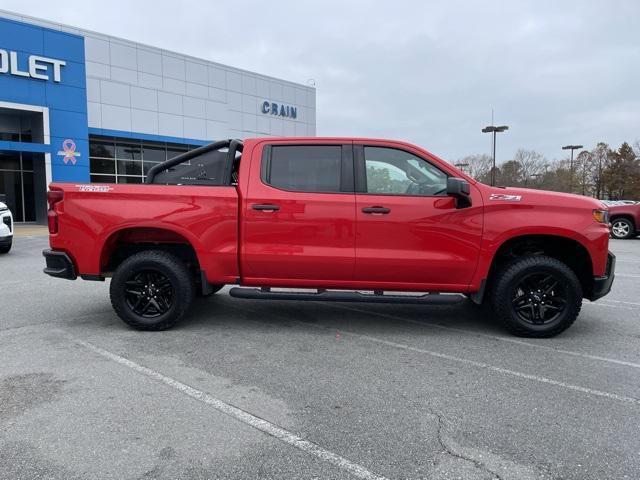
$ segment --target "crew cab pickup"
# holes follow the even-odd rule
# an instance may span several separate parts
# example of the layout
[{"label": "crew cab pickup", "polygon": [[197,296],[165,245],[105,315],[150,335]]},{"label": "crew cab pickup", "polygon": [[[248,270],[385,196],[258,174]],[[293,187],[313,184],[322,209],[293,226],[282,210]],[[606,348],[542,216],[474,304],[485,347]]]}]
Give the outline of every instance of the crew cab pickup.
[{"label": "crew cab pickup", "polygon": [[206,296],[229,284],[231,297],[258,299],[388,302],[441,305],[460,302],[466,297],[476,304],[488,303],[505,328],[517,335],[540,337],[555,335],[569,327],[579,314],[583,297],[593,301],[609,293],[614,277],[615,258],[609,251],[608,211],[599,201],[581,196],[524,189],[492,187],[480,183],[426,150],[404,142],[374,139],[314,138],[265,138],[219,141],[158,164],[149,170],[145,185],[52,183],[48,192],[50,249],[44,252],[47,275],[69,279],[102,280],[111,276],[110,296],[113,309],[124,322],[137,329],[158,330],[169,328],[184,315],[195,296]]}]

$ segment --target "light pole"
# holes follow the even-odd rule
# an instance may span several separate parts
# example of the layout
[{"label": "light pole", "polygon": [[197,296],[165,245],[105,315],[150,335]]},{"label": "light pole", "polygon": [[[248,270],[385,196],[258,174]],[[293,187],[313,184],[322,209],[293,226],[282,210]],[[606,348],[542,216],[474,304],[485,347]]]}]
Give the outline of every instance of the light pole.
[{"label": "light pole", "polygon": [[569,186],[569,193],[572,193],[573,187],[573,160],[574,150],[583,148],[583,146],[581,145],[569,145],[561,147],[564,150],[571,150],[570,161],[570,170],[569,175],[570,173]]},{"label": "light pole", "polygon": [[455,163],[454,166],[458,167],[460,170],[466,173],[464,169],[464,168],[469,166],[469,163],[457,162],[459,163]]},{"label": "light pole", "polygon": [[484,128],[482,130],[483,133],[493,133],[493,162],[492,160],[493,165],[491,173],[491,185],[494,186],[495,184],[495,179],[496,157],[496,133],[503,132],[508,130],[509,126],[495,126],[491,125]]}]

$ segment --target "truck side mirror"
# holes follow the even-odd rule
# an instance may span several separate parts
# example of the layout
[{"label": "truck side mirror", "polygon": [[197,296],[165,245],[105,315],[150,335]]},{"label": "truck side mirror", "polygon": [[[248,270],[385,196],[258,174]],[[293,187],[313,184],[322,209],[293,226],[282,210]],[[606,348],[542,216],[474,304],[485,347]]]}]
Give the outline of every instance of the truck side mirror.
[{"label": "truck side mirror", "polygon": [[447,187],[446,192],[448,196],[453,196],[456,200],[456,207],[457,209],[470,207],[472,204],[470,194],[470,185],[465,179],[454,177],[449,177],[447,180]]}]

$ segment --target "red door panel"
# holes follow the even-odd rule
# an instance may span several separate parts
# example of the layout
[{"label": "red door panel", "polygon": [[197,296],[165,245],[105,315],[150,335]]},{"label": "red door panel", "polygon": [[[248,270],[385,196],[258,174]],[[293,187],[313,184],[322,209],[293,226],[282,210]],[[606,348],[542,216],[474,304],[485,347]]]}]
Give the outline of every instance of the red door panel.
[{"label": "red door panel", "polygon": [[465,291],[473,276],[478,262],[483,226],[483,208],[481,193],[471,184],[472,206],[458,209],[454,198],[446,196],[447,178],[453,174],[444,162],[430,157],[414,147],[392,142],[376,141],[372,144],[354,145],[356,196],[356,210],[357,220],[355,280],[362,282],[373,282],[381,289],[404,289],[454,291]]},{"label": "red door panel", "polygon": [[[480,196],[472,186],[474,206],[456,210],[455,199],[448,197],[393,196],[361,194],[356,195],[357,228],[356,247],[356,280],[364,282],[382,282],[394,284],[399,288],[447,286],[453,291],[463,291],[471,279],[477,265],[482,231],[482,208]],[[365,213],[361,209],[374,206],[390,209],[387,214]]]},{"label": "red door panel", "polygon": [[[355,193],[324,193],[289,191],[268,185],[261,180],[262,151],[254,156],[247,195],[243,200],[243,217],[241,271],[246,284],[281,286],[310,286],[336,284],[352,281],[355,261]],[[278,210],[266,208],[264,206],[276,206]],[[283,141],[272,145],[287,145]]]}]

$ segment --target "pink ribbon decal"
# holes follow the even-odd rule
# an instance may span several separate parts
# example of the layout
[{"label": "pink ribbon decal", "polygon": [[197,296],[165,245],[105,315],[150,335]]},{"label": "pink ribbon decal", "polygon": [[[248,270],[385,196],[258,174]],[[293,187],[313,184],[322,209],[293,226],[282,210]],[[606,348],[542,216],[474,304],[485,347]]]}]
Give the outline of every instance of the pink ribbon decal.
[{"label": "pink ribbon decal", "polygon": [[76,152],[76,146],[75,142],[71,139],[65,139],[62,144],[63,151],[58,151],[58,155],[64,156],[63,160],[64,164],[68,164],[70,161],[74,166],[77,162],[76,158],[82,155],[78,152]]}]

